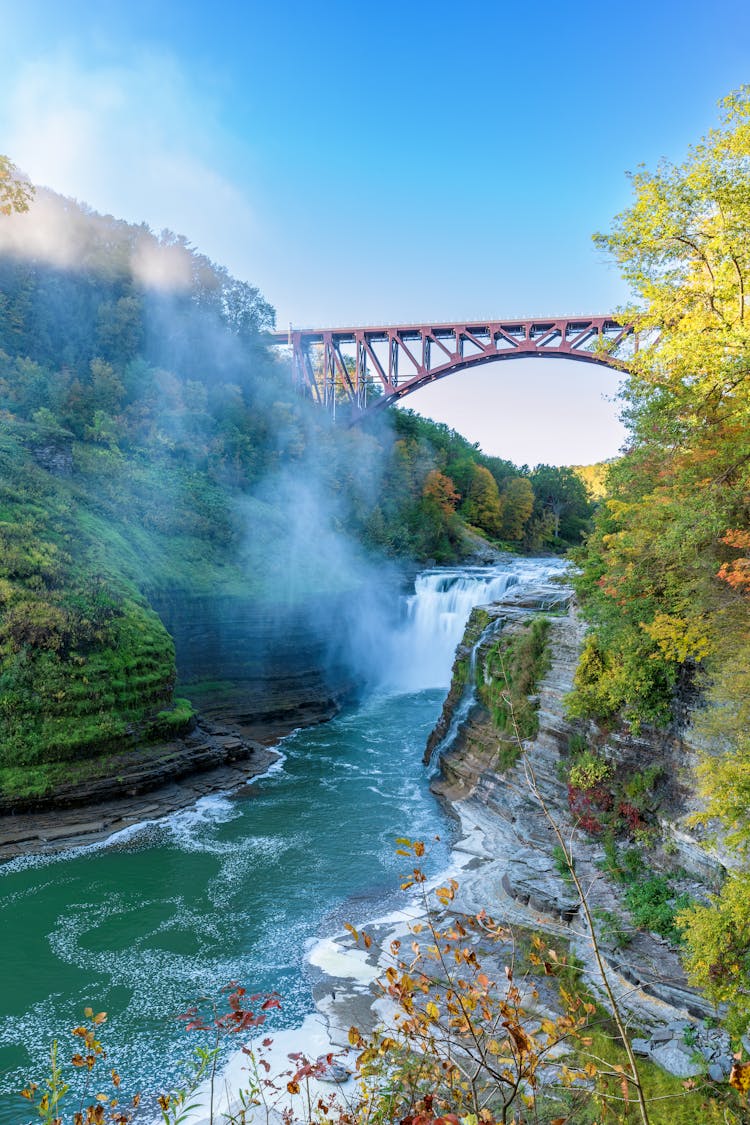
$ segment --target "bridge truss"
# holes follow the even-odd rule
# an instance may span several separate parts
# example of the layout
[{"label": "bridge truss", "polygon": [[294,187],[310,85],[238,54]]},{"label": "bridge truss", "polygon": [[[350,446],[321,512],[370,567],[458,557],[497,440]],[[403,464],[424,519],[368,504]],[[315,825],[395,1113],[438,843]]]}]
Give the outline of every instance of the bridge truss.
[{"label": "bridge truss", "polygon": [[568,358],[623,370],[639,343],[632,324],[621,324],[610,315],[526,320],[372,326],[332,329],[291,329],[286,333],[273,333],[271,341],[291,348],[295,381],[300,391],[335,413],[337,402],[349,402],[356,414],[381,408],[446,375],[494,361],[532,357]]}]

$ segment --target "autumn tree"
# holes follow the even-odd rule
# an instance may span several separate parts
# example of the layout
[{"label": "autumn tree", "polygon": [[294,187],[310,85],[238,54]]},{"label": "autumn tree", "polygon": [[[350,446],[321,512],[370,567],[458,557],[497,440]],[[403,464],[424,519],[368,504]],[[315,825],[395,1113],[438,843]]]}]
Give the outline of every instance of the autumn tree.
[{"label": "autumn tree", "polygon": [[13,212],[27,212],[34,193],[33,186],[19,174],[17,167],[13,164],[7,156],[0,154],[0,214],[9,215]]},{"label": "autumn tree", "polygon": [[720,125],[694,146],[679,166],[664,162],[654,171],[640,169],[632,178],[634,202],[596,242],[618,263],[634,294],[634,304],[622,314],[634,323],[641,347],[632,355],[624,396],[631,437],[629,453],[609,470],[607,498],[581,561],[579,588],[592,627],[578,672],[572,708],[577,714],[624,715],[633,722],[670,720],[675,690],[698,684],[710,704],[696,720],[718,734],[725,753],[705,760],[701,779],[710,814],[732,829],[738,867],[712,902],[684,915],[691,975],[718,1000],[728,999],[747,1016],[750,966],[746,953],[749,916],[746,906],[750,875],[744,853],[750,830],[746,815],[750,744],[746,731],[750,639],[745,575],[750,533],[750,86],[723,99]]},{"label": "autumn tree", "polygon": [[455,511],[459,496],[451,479],[437,470],[431,470],[428,474],[423,489],[423,496],[426,500],[435,502],[446,517],[451,516]]},{"label": "autumn tree", "polygon": [[[635,203],[615,220],[612,232],[596,239],[618,262],[639,302],[625,312],[641,335],[641,346],[632,358],[625,396],[633,448],[609,473],[609,496],[585,555],[582,590],[605,657],[602,667],[618,668],[622,684],[610,702],[629,698],[632,715],[667,714],[670,693],[686,665],[712,664],[712,674],[720,677],[730,618],[734,618],[729,590],[716,576],[724,563],[737,557],[725,537],[745,532],[750,524],[750,428],[750,319],[746,300],[750,278],[750,88],[744,88],[723,101],[723,124],[697,145],[679,167],[664,163],[653,173],[642,169],[633,178]],[[659,644],[657,616],[669,621],[670,643]],[[661,703],[653,698],[655,679],[661,677]],[[624,665],[631,667],[632,679],[621,679]]]}]

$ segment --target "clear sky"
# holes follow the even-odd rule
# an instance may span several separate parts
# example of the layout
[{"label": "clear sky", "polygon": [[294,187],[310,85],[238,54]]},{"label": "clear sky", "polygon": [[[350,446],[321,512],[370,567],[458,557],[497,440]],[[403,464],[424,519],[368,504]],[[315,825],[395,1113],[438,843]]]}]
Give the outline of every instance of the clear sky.
[{"label": "clear sky", "polygon": [[[197,2],[193,0],[0,0],[0,148],[39,182],[115,215],[184,234],[205,253],[258,286],[277,309],[279,324],[320,325],[605,312],[624,302],[627,295],[614,269],[593,250],[590,236],[629,202],[627,169],[676,158],[716,121],[718,99],[750,78],[750,7],[745,0],[632,0],[628,5],[490,0],[367,3],[305,0]],[[615,454],[622,438],[613,407],[600,399],[615,388],[606,373],[570,363],[528,360],[456,375],[406,400],[406,405],[448,421],[489,451],[521,461],[579,462]]]}]

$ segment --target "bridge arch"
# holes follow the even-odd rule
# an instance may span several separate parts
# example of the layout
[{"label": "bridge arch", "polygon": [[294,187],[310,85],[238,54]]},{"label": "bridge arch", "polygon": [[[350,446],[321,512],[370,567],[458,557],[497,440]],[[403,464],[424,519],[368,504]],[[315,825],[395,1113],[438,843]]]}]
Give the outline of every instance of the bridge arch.
[{"label": "bridge arch", "polygon": [[624,365],[593,355],[584,355],[562,352],[555,354],[545,351],[524,351],[505,352],[497,355],[474,355],[453,363],[447,363],[427,373],[415,376],[397,386],[395,392],[379,396],[370,402],[366,408],[368,412],[374,411],[396,402],[410,394],[450,375],[488,364],[508,360],[546,357],[554,359],[569,359],[578,363],[584,362],[622,371]]},{"label": "bridge arch", "polygon": [[[378,410],[431,383],[455,373],[500,360],[543,357],[571,359],[623,371],[639,342],[633,326],[608,315],[508,321],[484,321],[425,324],[366,326],[336,329],[294,329],[272,335],[272,342],[291,346],[295,379],[300,391],[334,412],[341,397],[350,401],[357,417]],[[382,393],[368,399],[368,389],[374,384],[382,387]],[[310,354],[314,346],[320,352],[320,363],[314,364]]]}]

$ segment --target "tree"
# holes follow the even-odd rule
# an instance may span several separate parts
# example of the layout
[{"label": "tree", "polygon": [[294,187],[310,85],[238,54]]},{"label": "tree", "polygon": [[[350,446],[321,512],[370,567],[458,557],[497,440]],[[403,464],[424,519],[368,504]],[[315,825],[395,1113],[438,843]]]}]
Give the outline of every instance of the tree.
[{"label": "tree", "polygon": [[745,557],[750,543],[750,108],[750,85],[723,99],[721,124],[691,149],[682,165],[663,163],[653,173],[642,168],[633,178],[634,202],[596,242],[616,259],[637,300],[623,315],[633,319],[642,345],[629,362],[630,374],[624,394],[631,439],[629,453],[609,470],[607,502],[601,507],[585,551],[579,557],[584,611],[593,625],[572,704],[579,714],[622,714],[634,721],[668,721],[676,687],[697,681],[709,705],[694,720],[716,735],[713,746],[724,751],[705,758],[700,777],[708,814],[725,823],[735,848],[737,870],[708,905],[695,907],[683,915],[690,973],[715,999],[731,999],[746,1025],[750,972],[747,950],[747,814],[748,743],[746,702],[750,661]]},{"label": "tree", "polygon": [[[731,586],[716,576],[736,555],[726,535],[744,533],[750,526],[750,314],[747,295],[750,290],[750,86],[723,100],[723,124],[693,148],[682,165],[661,164],[655,173],[641,169],[633,178],[634,204],[616,218],[611,234],[596,236],[597,243],[615,257],[640,302],[627,310],[645,344],[633,355],[624,395],[631,434],[631,452],[609,471],[609,495],[586,551],[581,591],[611,668],[630,666],[637,681],[620,685],[633,717],[668,713],[669,694],[679,678],[701,666],[716,682],[747,651]],[[673,638],[668,650],[659,645],[652,629],[658,614],[667,616]],[[700,647],[691,646],[689,638],[700,638]],[[661,701],[653,694],[658,680]]]},{"label": "tree", "polygon": [[29,182],[21,177],[16,167],[7,156],[0,154],[0,214],[9,215],[13,212],[27,212],[34,193],[34,188]]},{"label": "tree", "polygon": [[658,333],[658,340],[649,347],[642,347],[629,362],[632,377],[626,395],[631,404],[630,418],[639,437],[658,437],[670,451],[683,441],[691,445],[700,437],[699,420],[725,427],[746,420],[750,312],[748,282],[750,271],[750,85],[723,100],[723,128],[713,131],[691,151],[682,166],[663,162],[654,174],[642,169],[632,179],[636,202],[616,219],[611,234],[594,236],[597,244],[613,256],[641,303],[627,310],[640,333]]},{"label": "tree", "polygon": [[498,487],[490,471],[482,466],[477,464],[469,487],[468,496],[463,508],[463,514],[468,521],[487,533],[496,536],[500,534],[503,512]]},{"label": "tree", "polygon": [[428,473],[423,489],[423,497],[436,503],[446,517],[450,517],[455,511],[459,496],[450,478],[437,470],[433,470]]},{"label": "tree", "polygon": [[225,321],[229,327],[239,335],[254,337],[264,329],[272,330],[275,324],[275,310],[262,296],[257,288],[247,283],[227,276],[223,289],[223,312]]},{"label": "tree", "polygon": [[593,509],[584,484],[572,469],[564,467],[537,465],[530,477],[535,499],[534,514],[538,517],[546,513],[551,516],[552,539],[555,544],[561,539],[568,543],[577,542]]},{"label": "tree", "polygon": [[528,478],[523,476],[517,476],[507,480],[502,495],[502,515],[501,532],[503,537],[513,541],[520,541],[523,535],[524,528],[532,513],[534,505],[534,493],[532,485]]}]

